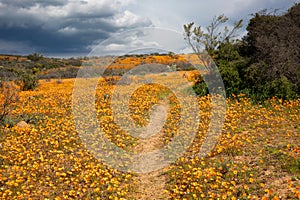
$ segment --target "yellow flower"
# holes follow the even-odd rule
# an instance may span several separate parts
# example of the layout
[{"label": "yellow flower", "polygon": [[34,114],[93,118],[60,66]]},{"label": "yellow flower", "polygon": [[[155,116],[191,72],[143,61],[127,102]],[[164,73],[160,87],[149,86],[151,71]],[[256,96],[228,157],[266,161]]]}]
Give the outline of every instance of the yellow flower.
[{"label": "yellow flower", "polygon": [[260,187],[264,188],[263,187],[266,185],[264,183],[260,183]]}]

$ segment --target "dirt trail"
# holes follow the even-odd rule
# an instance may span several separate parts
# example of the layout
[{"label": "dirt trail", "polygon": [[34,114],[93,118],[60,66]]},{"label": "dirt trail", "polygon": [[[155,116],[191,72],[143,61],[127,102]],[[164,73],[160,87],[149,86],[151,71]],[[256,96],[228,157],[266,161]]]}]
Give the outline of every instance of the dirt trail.
[{"label": "dirt trail", "polygon": [[[138,173],[134,180],[136,188],[133,192],[131,196],[132,199],[150,200],[163,199],[167,199],[167,195],[164,190],[165,190],[165,175],[163,175],[163,169],[159,170],[148,172],[150,167],[157,164],[157,157],[152,159],[147,159],[147,165],[142,165],[136,166],[139,171],[144,171],[148,173]],[[169,107],[167,103],[164,102],[160,104],[153,107],[151,115],[150,123],[145,127],[145,131],[142,133],[140,135],[139,145],[133,150],[139,154],[152,152],[152,151],[161,149],[163,146],[163,133],[160,129],[163,125],[167,116],[168,111]],[[158,157],[161,155],[157,155]]]}]

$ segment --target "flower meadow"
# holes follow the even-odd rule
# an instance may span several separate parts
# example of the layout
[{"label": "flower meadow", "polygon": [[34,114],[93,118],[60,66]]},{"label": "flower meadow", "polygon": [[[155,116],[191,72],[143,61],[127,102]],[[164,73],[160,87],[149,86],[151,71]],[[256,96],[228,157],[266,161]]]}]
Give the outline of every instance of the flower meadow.
[{"label": "flower meadow", "polygon": [[[197,134],[185,153],[169,166],[164,168],[161,172],[166,181],[164,191],[167,199],[300,199],[300,100],[284,101],[274,97],[262,105],[254,104],[242,94],[226,99],[226,115],[221,134],[215,147],[206,157],[198,157],[199,150],[203,142],[209,125],[211,109],[210,96],[202,97],[197,97],[199,108],[199,124]],[[120,171],[108,165],[102,160],[95,157],[92,152],[88,151],[77,131],[74,122],[72,96],[75,79],[63,79],[58,82],[54,80],[48,81],[41,80],[37,90],[20,92],[20,100],[11,113],[9,117],[26,121],[29,125],[21,128],[15,124],[7,124],[0,128],[0,199],[135,199],[134,194],[137,190],[139,184],[134,177],[138,175],[132,172]],[[167,145],[177,133],[180,116],[180,103],[174,94],[166,88],[155,84],[145,84],[133,93],[128,105],[134,122],[141,126],[145,126],[149,121],[151,107],[166,98],[169,105],[167,119],[162,130],[163,145]],[[99,124],[104,131],[106,137],[118,147],[127,151],[134,151],[139,144],[139,140],[119,128],[114,122],[114,118],[111,108],[111,98],[113,90],[116,86],[108,84],[100,79],[96,92],[95,108]],[[170,75],[165,73],[150,76],[158,76],[164,79]],[[120,85],[120,91],[126,92],[126,85]],[[169,85],[178,83],[170,78]]]}]

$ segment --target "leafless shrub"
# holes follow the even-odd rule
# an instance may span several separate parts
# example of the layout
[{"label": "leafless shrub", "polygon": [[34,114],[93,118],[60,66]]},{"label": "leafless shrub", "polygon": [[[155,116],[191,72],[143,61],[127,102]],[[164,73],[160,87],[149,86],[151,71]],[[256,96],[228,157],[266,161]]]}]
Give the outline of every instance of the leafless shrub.
[{"label": "leafless shrub", "polygon": [[4,124],[4,123],[6,119],[15,107],[17,102],[19,101],[19,88],[12,82],[4,81],[0,81],[0,124]]},{"label": "leafless shrub", "polygon": [[117,83],[120,78],[115,76],[105,76],[104,79],[107,84],[113,85]]},{"label": "leafless shrub", "polygon": [[57,79],[56,82],[58,84],[62,84],[63,83],[62,79]]}]

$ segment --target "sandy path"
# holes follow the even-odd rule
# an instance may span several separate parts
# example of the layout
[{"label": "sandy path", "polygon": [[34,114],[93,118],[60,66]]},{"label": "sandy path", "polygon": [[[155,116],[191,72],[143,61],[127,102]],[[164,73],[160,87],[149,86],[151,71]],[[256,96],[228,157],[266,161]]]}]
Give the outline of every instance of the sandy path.
[{"label": "sandy path", "polygon": [[[164,190],[165,190],[165,176],[163,173],[163,169],[149,172],[149,167],[156,164],[159,158],[147,159],[147,165],[142,165],[136,166],[139,171],[144,171],[148,173],[138,173],[134,181],[136,184],[136,190],[132,192],[131,198],[134,199],[150,200],[157,199],[167,199],[167,195]],[[140,134],[139,146],[135,147],[134,151],[140,154],[152,152],[152,151],[161,149],[163,146],[163,133],[160,129],[163,125],[167,116],[168,111],[169,107],[165,101],[160,104],[153,107],[151,114],[150,123],[145,127],[145,131]],[[161,155],[157,155],[158,158]]]}]

